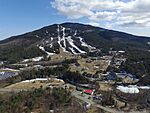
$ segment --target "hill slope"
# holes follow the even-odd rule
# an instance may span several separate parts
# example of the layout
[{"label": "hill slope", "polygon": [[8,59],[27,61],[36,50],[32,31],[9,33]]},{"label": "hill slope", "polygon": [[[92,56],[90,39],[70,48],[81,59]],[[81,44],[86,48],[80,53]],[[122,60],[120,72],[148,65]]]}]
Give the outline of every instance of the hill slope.
[{"label": "hill slope", "polygon": [[140,50],[145,51],[149,50],[149,45],[146,43],[150,42],[150,38],[148,37],[144,37],[136,36],[129,34],[121,32],[110,30],[105,29],[88,25],[81,24],[75,23],[64,23],[62,24],[56,24],[41,28],[41,29],[27,33],[22,35],[16,36],[11,37],[2,41],[0,41],[0,60],[8,60],[12,62],[25,59],[30,58],[46,55],[51,55],[58,54],[62,51],[63,52],[68,52],[73,54],[86,53],[92,51],[96,49],[100,49],[109,50],[109,48],[112,48],[126,50]]}]

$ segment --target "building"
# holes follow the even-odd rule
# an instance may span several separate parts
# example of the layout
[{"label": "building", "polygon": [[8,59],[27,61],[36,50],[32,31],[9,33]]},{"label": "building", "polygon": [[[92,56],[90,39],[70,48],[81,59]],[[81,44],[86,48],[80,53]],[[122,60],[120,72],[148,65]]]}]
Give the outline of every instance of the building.
[{"label": "building", "polygon": [[93,95],[94,94],[94,90],[84,90],[83,92],[89,95]]}]

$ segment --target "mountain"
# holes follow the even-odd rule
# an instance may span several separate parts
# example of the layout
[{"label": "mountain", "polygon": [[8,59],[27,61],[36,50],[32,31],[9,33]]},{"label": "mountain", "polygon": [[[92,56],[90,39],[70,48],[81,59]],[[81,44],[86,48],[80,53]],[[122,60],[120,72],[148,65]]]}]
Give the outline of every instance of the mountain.
[{"label": "mountain", "polygon": [[61,24],[56,24],[41,28],[41,29],[37,30],[24,34],[18,36],[14,36],[1,41],[0,42],[0,61],[9,61],[14,62],[20,60],[37,57],[45,55],[49,55],[59,54],[63,52],[70,53],[74,54],[85,53],[99,49],[108,50],[111,48],[125,50],[140,50],[145,51],[149,50],[149,45],[150,39],[149,37],[137,36],[121,32],[106,29],[77,23],[65,23]]}]

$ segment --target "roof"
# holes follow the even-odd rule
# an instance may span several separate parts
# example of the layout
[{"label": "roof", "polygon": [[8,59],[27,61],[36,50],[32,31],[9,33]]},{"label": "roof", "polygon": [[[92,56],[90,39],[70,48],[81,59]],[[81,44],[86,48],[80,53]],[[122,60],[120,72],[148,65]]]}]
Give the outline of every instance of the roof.
[{"label": "roof", "polygon": [[92,90],[84,90],[85,93],[92,95],[94,91]]}]

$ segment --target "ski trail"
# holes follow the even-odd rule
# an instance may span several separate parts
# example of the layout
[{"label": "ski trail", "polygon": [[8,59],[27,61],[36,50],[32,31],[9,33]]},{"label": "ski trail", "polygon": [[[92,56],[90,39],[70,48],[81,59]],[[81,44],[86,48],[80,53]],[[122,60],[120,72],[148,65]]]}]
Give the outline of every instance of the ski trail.
[{"label": "ski trail", "polygon": [[74,48],[80,53],[85,53],[87,52],[83,51],[76,46],[73,42],[73,38],[72,40],[71,36],[70,36],[66,37],[66,38],[70,45]]}]

